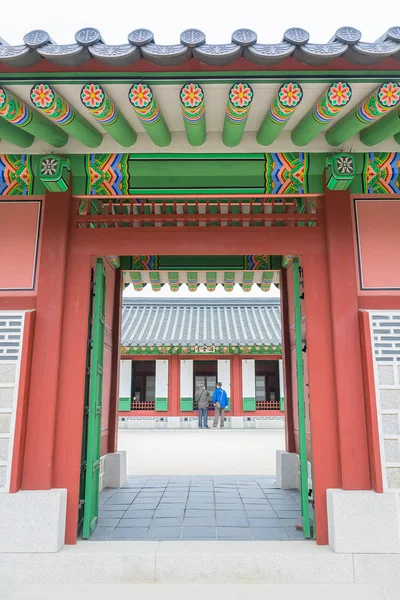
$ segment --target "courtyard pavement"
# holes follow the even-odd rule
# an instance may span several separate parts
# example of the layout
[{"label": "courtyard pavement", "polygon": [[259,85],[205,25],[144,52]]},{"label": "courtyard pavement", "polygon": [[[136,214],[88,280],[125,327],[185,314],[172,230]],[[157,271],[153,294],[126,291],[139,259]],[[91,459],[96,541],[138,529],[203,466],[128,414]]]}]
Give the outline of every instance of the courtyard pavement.
[{"label": "courtyard pavement", "polygon": [[127,455],[127,475],[164,475],[168,476],[185,474],[198,475],[274,475],[276,466],[276,450],[285,449],[285,429],[194,429],[164,429],[118,430],[118,450],[125,450]]},{"label": "courtyard pavement", "polygon": [[152,540],[156,541],[173,540],[304,540],[303,532],[295,527],[301,524],[300,496],[297,490],[281,490],[272,476],[173,475],[137,476],[128,477],[128,482],[120,489],[105,489],[100,494],[99,522],[90,540]]}]

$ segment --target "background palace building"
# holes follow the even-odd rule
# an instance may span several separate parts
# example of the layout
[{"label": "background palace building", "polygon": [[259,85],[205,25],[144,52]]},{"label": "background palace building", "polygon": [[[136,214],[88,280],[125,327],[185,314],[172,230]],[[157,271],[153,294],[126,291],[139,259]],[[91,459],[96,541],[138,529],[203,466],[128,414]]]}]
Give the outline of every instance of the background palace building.
[{"label": "background palace building", "polygon": [[[225,43],[210,45],[200,30],[186,29],[173,46],[158,45],[148,29],[136,29],[119,45],[108,45],[95,28],[80,29],[71,44],[59,45],[43,30],[31,31],[17,47],[0,41],[0,438],[0,552],[53,552],[91,536],[97,525],[100,476],[123,483],[123,454],[118,451],[118,419],[135,417],[192,419],[195,382],[205,378],[210,389],[219,377],[229,389],[231,421],[284,415],[286,447],[278,456],[277,479],[282,488],[300,487],[303,531],[310,545],[329,545],[335,553],[400,554],[400,242],[400,27],[392,27],[375,42],[364,41],[356,28],[342,27],[324,44],[313,43],[304,29],[288,28],[280,43],[263,43],[251,29],[237,29]],[[278,282],[281,300],[215,301],[121,301],[124,285],[131,282],[138,292],[146,282],[156,289],[165,283],[175,290],[183,282],[195,291],[201,282],[212,292],[216,285],[268,288]]]}]

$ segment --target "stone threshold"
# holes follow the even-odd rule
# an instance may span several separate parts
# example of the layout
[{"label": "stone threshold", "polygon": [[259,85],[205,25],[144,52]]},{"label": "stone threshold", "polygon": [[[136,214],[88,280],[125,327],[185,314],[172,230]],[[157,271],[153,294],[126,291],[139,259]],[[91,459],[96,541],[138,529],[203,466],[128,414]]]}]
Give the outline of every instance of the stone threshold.
[{"label": "stone threshold", "polygon": [[298,584],[337,584],[400,585],[400,554],[337,554],[328,547],[306,542],[274,542],[252,541],[245,542],[199,541],[154,542],[148,541],[116,542],[97,542],[81,541],[75,546],[64,546],[58,553],[24,554],[0,554],[0,581],[2,586],[21,584],[66,584],[72,581],[76,584],[185,584],[189,582],[200,584]]}]

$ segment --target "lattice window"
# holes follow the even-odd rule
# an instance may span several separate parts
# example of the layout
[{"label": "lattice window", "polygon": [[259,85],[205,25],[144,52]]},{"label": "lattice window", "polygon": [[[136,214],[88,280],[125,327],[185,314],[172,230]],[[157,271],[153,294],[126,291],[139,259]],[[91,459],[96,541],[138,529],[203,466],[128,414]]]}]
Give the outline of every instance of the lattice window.
[{"label": "lattice window", "polygon": [[22,315],[14,315],[5,313],[0,315],[0,361],[17,361],[19,357],[21,339],[22,325],[23,319]]},{"label": "lattice window", "polygon": [[256,400],[256,410],[280,410],[280,401],[278,400],[271,401],[265,400]]},{"label": "lattice window", "polygon": [[155,401],[153,400],[149,401],[143,400],[145,401],[138,401],[134,400],[132,403],[132,410],[143,410],[154,411],[155,409]]},{"label": "lattice window", "polygon": [[372,326],[374,353],[377,362],[400,362],[400,313],[372,313]]},{"label": "lattice window", "polygon": [[372,329],[372,340],[375,364],[375,376],[378,418],[381,443],[381,453],[384,489],[400,489],[400,312],[383,311],[370,313]]}]

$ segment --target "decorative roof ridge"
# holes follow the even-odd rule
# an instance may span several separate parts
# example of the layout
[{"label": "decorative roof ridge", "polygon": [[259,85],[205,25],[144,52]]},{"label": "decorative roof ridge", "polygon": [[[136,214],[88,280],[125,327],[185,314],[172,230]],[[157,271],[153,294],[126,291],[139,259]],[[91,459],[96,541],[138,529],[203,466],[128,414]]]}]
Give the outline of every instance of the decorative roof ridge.
[{"label": "decorative roof ridge", "polygon": [[400,58],[400,27],[391,27],[374,42],[361,41],[362,33],[353,27],[344,26],[339,28],[327,43],[319,44],[309,42],[310,36],[306,30],[297,27],[287,28],[280,43],[258,43],[256,34],[253,30],[241,28],[234,31],[229,42],[218,44],[207,44],[205,34],[197,29],[188,29],[181,33],[179,43],[168,45],[155,44],[154,35],[149,29],[136,29],[129,34],[127,42],[117,45],[106,44],[98,30],[90,27],[80,29],[75,35],[75,43],[60,45],[53,41],[49,34],[43,30],[33,30],[24,36],[22,45],[10,45],[0,38],[0,62],[11,67],[29,67],[44,58],[53,63],[67,67],[76,67],[94,58],[111,66],[126,66],[136,62],[142,58],[160,66],[177,66],[192,58],[208,65],[219,66],[227,65],[242,57],[249,61],[259,65],[268,65],[277,64],[290,57],[311,66],[324,65],[337,58],[342,57],[352,63],[363,65],[376,64],[388,57]]},{"label": "decorative roof ridge", "polygon": [[244,299],[240,298],[233,298],[230,300],[226,300],[223,298],[208,299],[208,298],[195,299],[189,298],[158,298],[160,299],[147,298],[139,299],[141,298],[123,297],[122,307],[137,306],[153,306],[158,307],[162,306],[171,307],[196,306],[200,307],[221,306],[229,307],[246,306],[280,306],[280,298],[276,297]]}]

